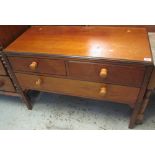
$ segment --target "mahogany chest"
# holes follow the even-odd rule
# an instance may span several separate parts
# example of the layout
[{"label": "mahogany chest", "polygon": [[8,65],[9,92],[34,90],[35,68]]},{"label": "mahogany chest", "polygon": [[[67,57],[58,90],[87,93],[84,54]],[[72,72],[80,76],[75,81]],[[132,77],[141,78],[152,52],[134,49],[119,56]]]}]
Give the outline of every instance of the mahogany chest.
[{"label": "mahogany chest", "polygon": [[138,113],[140,109],[153,67],[152,57],[147,33],[144,28],[119,27],[87,26],[32,26],[6,48],[3,51],[6,55],[17,80],[23,91],[30,90],[36,90],[63,94],[88,98],[92,99],[112,101],[116,103],[121,103],[129,105],[133,110],[130,121],[129,127],[133,128],[137,120]]}]

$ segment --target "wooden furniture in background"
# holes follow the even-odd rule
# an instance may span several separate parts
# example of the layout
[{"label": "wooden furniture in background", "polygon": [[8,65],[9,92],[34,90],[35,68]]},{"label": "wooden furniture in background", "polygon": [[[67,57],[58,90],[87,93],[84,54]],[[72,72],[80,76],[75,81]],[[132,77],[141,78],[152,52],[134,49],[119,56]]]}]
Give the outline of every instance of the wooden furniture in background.
[{"label": "wooden furniture in background", "polygon": [[155,32],[155,25],[144,25],[144,26],[147,30],[149,32]]},{"label": "wooden furniture in background", "polygon": [[24,32],[30,27],[26,25],[0,25],[0,44],[2,48],[5,48],[13,41]]},{"label": "wooden furniture in background", "polygon": [[32,109],[32,107],[30,103],[29,105],[29,100],[28,98],[21,89],[15,76],[7,59],[6,55],[2,52],[3,48],[7,47],[7,45],[8,45],[13,41],[26,30],[30,27],[28,26],[17,26],[1,25],[0,28],[0,64],[0,94],[15,96],[17,96],[21,97],[24,102],[27,105],[28,109]]},{"label": "wooden furniture in background", "polygon": [[112,101],[120,103],[126,104],[133,108],[133,112],[131,116],[129,127],[133,128],[137,120],[137,117],[142,106],[142,102],[149,80],[153,68],[152,57],[149,44],[147,32],[144,28],[118,27],[94,26],[32,26],[6,48],[2,52],[6,54],[13,71],[15,73],[17,80],[23,91],[28,90],[36,90],[63,94],[95,99]]}]

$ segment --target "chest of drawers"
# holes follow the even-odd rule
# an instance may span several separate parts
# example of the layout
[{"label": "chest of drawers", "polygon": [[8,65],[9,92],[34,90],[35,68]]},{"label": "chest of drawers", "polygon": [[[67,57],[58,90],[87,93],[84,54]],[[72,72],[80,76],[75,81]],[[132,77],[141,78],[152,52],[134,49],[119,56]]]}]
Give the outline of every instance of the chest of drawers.
[{"label": "chest of drawers", "polygon": [[[129,65],[125,66],[116,64],[114,65],[106,63],[97,63],[87,62],[76,60],[72,61],[60,59],[35,58],[32,57],[10,57],[10,62],[12,65],[13,69],[16,73],[16,76],[19,82],[23,89],[32,89],[51,92],[49,91],[55,92],[77,96],[92,98],[96,99],[113,101],[118,102],[129,104],[133,107],[135,103],[140,90],[139,87],[141,86],[143,78],[145,71],[144,67],[140,66],[136,67]],[[125,95],[128,94],[128,96]]]},{"label": "chest of drawers", "polygon": [[11,44],[3,51],[7,56],[17,80],[19,83],[23,91],[28,90],[36,90],[63,94],[88,98],[93,99],[112,101],[116,103],[121,103],[129,105],[133,108],[133,112],[131,116],[129,127],[132,128],[136,122],[137,117],[152,70],[152,58],[148,40],[147,33],[143,28],[115,27],[89,26],[33,26]]}]

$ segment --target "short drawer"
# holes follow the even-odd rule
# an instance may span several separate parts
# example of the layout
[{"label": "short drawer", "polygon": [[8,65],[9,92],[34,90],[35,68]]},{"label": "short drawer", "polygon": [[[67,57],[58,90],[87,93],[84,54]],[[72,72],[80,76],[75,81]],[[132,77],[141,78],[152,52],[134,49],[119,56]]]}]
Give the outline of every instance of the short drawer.
[{"label": "short drawer", "polygon": [[75,96],[79,96],[89,98],[112,101],[117,102],[129,104],[134,104],[136,101],[139,92],[139,88],[130,87],[124,86],[115,85],[100,83],[91,82],[75,80],[66,79],[43,76],[29,75],[28,74],[16,73],[16,76],[23,90],[26,89],[38,90],[50,92],[54,92],[62,94],[66,94]]},{"label": "short drawer", "polygon": [[143,81],[144,74],[145,70],[145,68],[140,66],[129,65],[107,64],[109,63],[105,64],[84,62],[72,61],[68,61],[68,76],[75,79],[84,80],[88,81],[101,82],[113,84],[123,85],[136,87],[140,87]]},{"label": "short drawer", "polygon": [[14,70],[17,71],[27,72],[36,73],[48,74],[57,75],[66,75],[65,64],[66,63],[62,60],[51,59],[35,58],[19,57],[9,57],[9,60]]},{"label": "short drawer", "polygon": [[9,77],[5,76],[0,76],[0,91],[4,91],[15,92],[15,89]]},{"label": "short drawer", "polygon": [[1,61],[0,62],[0,75],[6,75],[6,72],[4,67]]}]

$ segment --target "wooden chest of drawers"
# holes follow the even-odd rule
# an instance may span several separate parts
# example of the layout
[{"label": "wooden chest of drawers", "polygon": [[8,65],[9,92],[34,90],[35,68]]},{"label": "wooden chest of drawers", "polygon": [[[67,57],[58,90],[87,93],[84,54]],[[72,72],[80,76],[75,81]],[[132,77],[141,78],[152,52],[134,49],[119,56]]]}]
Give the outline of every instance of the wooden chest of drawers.
[{"label": "wooden chest of drawers", "polygon": [[[117,64],[113,65],[107,63],[105,64],[99,63],[95,63],[76,61],[70,61],[59,59],[36,58],[30,57],[10,57],[10,62],[12,66],[16,73],[16,76],[19,82],[23,89],[31,89],[51,92],[49,91],[67,94],[75,96],[79,96],[96,99],[113,101],[118,102],[130,104],[134,106],[140,89],[139,88],[142,82],[145,70],[142,66],[135,67],[130,65],[122,66]],[[126,98],[126,93],[128,95]]]},{"label": "wooden chest of drawers", "polygon": [[152,70],[152,58],[146,31],[142,28],[128,28],[130,27],[119,28],[96,26],[33,26],[4,50],[4,51],[7,56],[18,81],[23,91],[28,90],[35,90],[58,93],[63,94],[77,96],[94,99],[113,101],[130,105],[133,109],[133,114],[132,114],[129,127],[132,128],[136,122],[136,117],[141,106],[144,95]]}]

